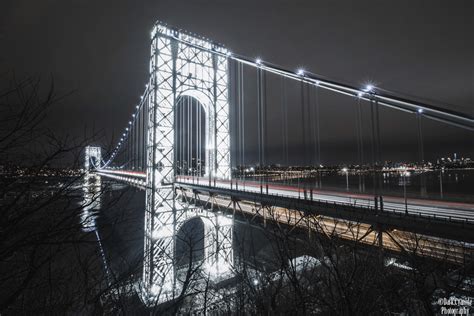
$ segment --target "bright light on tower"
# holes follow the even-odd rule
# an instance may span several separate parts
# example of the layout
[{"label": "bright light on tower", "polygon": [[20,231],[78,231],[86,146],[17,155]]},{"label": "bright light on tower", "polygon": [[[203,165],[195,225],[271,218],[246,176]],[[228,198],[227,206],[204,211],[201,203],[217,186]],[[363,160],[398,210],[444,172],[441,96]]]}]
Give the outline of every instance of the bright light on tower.
[{"label": "bright light on tower", "polygon": [[372,92],[374,88],[375,87],[371,84],[367,84],[365,88],[365,92]]}]

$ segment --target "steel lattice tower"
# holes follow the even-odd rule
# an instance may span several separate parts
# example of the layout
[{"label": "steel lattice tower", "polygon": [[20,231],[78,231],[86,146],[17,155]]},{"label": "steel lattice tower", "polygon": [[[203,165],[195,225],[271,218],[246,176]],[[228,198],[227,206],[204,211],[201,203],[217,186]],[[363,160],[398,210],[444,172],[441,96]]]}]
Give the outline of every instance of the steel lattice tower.
[{"label": "steel lattice tower", "polygon": [[[174,265],[175,238],[177,230],[186,216],[186,206],[176,200],[174,186],[176,175],[175,138],[175,113],[178,99],[185,96],[195,98],[203,106],[205,114],[205,176],[210,178],[230,179],[230,158],[228,70],[228,57],[226,49],[209,41],[157,23],[154,27],[151,35],[152,39],[150,70],[150,85],[147,140],[147,178],[145,228],[144,289],[148,295],[156,296],[161,302],[171,298],[176,288],[176,273]],[[231,226],[233,222],[215,215],[213,236],[226,240],[226,246],[216,248],[226,254],[216,254],[215,260],[207,263],[212,269],[218,269],[220,257],[232,262],[232,231]]]}]

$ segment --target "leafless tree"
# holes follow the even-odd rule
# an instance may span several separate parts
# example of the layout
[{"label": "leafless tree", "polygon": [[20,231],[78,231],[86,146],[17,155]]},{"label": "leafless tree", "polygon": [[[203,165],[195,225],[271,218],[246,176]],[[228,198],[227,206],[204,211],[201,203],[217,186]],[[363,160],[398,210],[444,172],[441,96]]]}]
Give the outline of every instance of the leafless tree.
[{"label": "leafless tree", "polygon": [[[61,101],[67,102],[66,94],[56,95],[52,82],[45,86],[39,78],[28,78],[19,81],[9,78],[6,88],[0,92],[0,164],[2,169],[0,191],[0,284],[0,313],[24,314],[41,313],[91,312],[102,310],[104,297],[133,274],[128,270],[125,276],[114,276],[109,283],[97,247],[97,237],[92,230],[83,229],[94,219],[83,213],[100,200],[109,189],[105,184],[96,191],[87,193],[90,198],[84,199],[83,149],[97,134],[85,140],[55,133],[45,123],[51,110]],[[65,173],[53,167],[66,163],[73,172]],[[114,202],[103,205],[103,209],[111,208],[120,196]],[[99,238],[107,239],[107,234]]]}]

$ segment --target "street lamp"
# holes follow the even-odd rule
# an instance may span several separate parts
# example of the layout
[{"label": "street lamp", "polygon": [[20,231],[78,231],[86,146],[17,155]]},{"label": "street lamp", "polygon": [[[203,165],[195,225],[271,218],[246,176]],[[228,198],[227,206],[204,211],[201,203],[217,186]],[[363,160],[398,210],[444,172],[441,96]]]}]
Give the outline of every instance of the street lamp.
[{"label": "street lamp", "polygon": [[345,174],[346,178],[346,190],[349,191],[349,187],[348,174],[348,168],[344,167],[343,169],[342,167],[342,172]]}]

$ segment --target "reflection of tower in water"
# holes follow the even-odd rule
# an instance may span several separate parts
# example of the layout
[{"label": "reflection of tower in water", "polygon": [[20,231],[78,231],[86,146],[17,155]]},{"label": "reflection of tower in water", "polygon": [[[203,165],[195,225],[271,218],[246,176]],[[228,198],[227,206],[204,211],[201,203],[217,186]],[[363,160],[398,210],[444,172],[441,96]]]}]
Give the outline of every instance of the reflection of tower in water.
[{"label": "reflection of tower in water", "polygon": [[99,211],[101,207],[101,178],[99,175],[87,173],[84,177],[83,190],[84,195],[83,200],[82,207],[83,205],[82,212],[80,218],[81,222],[82,230],[86,232],[90,232],[96,230],[96,219]]},{"label": "reflection of tower in water", "polygon": [[102,195],[101,178],[99,175],[87,172],[84,176],[83,191],[84,195],[82,207],[82,212],[80,217],[82,229],[85,233],[94,232],[97,240],[104,270],[107,277],[107,281],[110,286],[111,282],[110,272],[98,229],[96,222],[97,217],[102,205],[101,204],[101,193]]}]

